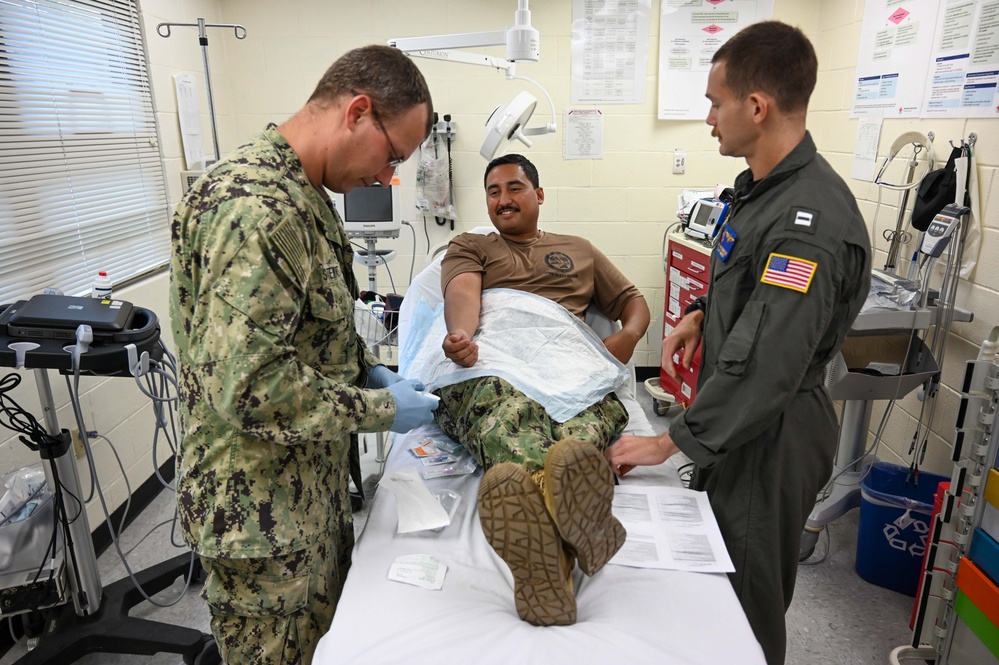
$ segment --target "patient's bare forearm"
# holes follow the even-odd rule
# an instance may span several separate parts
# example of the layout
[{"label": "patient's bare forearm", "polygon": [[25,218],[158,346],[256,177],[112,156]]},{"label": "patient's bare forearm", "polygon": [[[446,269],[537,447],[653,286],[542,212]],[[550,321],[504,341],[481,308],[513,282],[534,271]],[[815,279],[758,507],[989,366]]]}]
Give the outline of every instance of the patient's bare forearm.
[{"label": "patient's bare forearm", "polygon": [[647,330],[651,317],[650,311],[644,298],[639,297],[631,300],[625,307],[621,315],[622,329],[603,340],[605,345],[611,353],[622,363],[627,363],[631,358],[638,343]]},{"label": "patient's bare forearm", "polygon": [[448,332],[465,331],[471,339],[478,327],[479,318],[481,307],[481,275],[477,273],[464,273],[454,277],[447,285],[444,301],[444,316]]},{"label": "patient's bare forearm", "polygon": [[478,326],[479,316],[481,308],[481,275],[477,273],[463,273],[453,278],[446,287],[444,315],[447,328],[447,333],[442,343],[445,356],[457,364],[469,368],[477,362],[478,346],[472,339]]},{"label": "patient's bare forearm", "polygon": [[639,296],[628,302],[621,315],[622,328],[635,338],[636,342],[646,333],[651,320],[651,314],[644,297]]}]

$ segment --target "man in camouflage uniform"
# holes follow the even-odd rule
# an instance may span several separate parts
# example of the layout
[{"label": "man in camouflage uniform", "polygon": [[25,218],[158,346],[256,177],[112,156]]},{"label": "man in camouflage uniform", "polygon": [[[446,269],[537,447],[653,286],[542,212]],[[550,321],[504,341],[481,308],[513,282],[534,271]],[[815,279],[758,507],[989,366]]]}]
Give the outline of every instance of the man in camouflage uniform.
[{"label": "man in camouflage uniform", "polygon": [[433,106],[424,78],[406,55],[389,47],[370,46],[348,52],[330,67],[304,108],[281,126],[270,125],[250,143],[234,151],[195,183],[176,211],[172,227],[171,317],[180,359],[183,440],[177,459],[177,496],[185,541],[199,554],[208,573],[203,594],[210,606],[212,631],[227,663],[310,663],[319,638],[328,629],[350,563],[353,535],[348,493],[348,460],[357,432],[404,431],[430,420],[435,402],[379,363],[355,333],[353,311],[358,291],[352,268],[352,252],[341,222],[324,188],[344,193],[355,186],[389,182],[396,168],[429,134]]},{"label": "man in camouflage uniform", "polygon": [[[441,404],[437,418],[443,431],[463,444],[486,470],[478,497],[479,517],[488,541],[509,566],[515,581],[515,606],[522,620],[537,625],[568,625],[577,619],[571,574],[575,560],[588,576],[597,573],[624,543],[625,531],[611,513],[614,478],[602,452],[626,427],[629,414],[613,392],[565,422],[553,421],[543,407],[500,377],[488,376],[440,388]],[[651,312],[637,288],[584,238],[539,231],[539,206],[545,201],[536,167],[522,155],[508,154],[494,160],[486,167],[485,180],[488,213],[499,234],[463,234],[453,239],[441,266],[448,334],[443,342],[445,355],[460,366],[471,367],[478,360],[478,345],[472,338],[479,324],[482,290],[490,288],[512,288],[548,298],[582,319],[592,301],[610,318],[622,321],[623,328],[602,341],[619,361],[627,363],[648,326]]]},{"label": "man in camouflage uniform", "polygon": [[675,376],[674,353],[687,368],[703,339],[703,359],[695,400],[660,437],[624,437],[607,452],[613,468],[621,475],[637,464],[660,464],[679,449],[696,463],[691,487],[707,493],[735,568],[731,581],[769,664],[784,663],[786,642],[784,615],[792,600],[802,531],[819,491],[831,475],[839,425],[824,381],[826,365],[835,357],[867,296],[870,279],[870,246],[866,226],[849,188],[817,151],[806,125],[807,105],[816,80],[817,60],[813,46],[798,28],[768,20],[748,26],[725,43],[714,55],[705,93],[712,105],[707,119],[723,155],[745,158],[749,167],[735,181],[735,198],[712,253],[709,295],[689,306],[678,327],[663,341],[663,369]]}]

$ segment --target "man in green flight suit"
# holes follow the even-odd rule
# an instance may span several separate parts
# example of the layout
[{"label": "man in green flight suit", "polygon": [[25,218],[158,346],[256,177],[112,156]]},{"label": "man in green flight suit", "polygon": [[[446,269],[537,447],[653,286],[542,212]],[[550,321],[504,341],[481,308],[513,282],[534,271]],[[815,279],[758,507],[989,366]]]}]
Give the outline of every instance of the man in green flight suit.
[{"label": "man in green flight suit", "polygon": [[737,177],[735,198],[712,253],[709,296],[692,304],[673,333],[663,343],[662,367],[675,377],[674,353],[687,368],[703,339],[703,358],[695,402],[659,437],[624,436],[606,455],[619,475],[636,465],[661,463],[680,449],[696,463],[692,488],[706,491],[736,569],[730,578],[769,665],[784,663],[786,641],[784,615],[792,600],[801,534],[818,492],[831,474],[837,438],[837,421],[824,380],[825,368],[838,352],[867,295],[870,281],[870,247],[866,226],[849,188],[818,153],[805,124],[807,105],[816,80],[817,60],[812,45],[798,29],[772,20],[751,25],[732,37],[715,53],[706,88],[711,107],[707,120],[723,155],[746,158],[749,168]]},{"label": "man in green flight suit", "polygon": [[349,241],[325,189],[340,192],[377,182],[388,186],[396,167],[412,154],[430,132],[433,102],[422,74],[405,54],[386,46],[368,46],[345,53],[328,69],[305,106],[281,126],[269,125],[261,134],[223,159],[193,185],[176,211],[172,226],[171,319],[180,359],[180,403],[184,437],[177,456],[177,494],[184,539],[199,554],[208,573],[203,594],[210,608],[212,630],[225,662],[267,664],[310,663],[321,634],[328,630],[350,563],[354,534],[348,494],[349,460],[357,432],[404,431],[431,421],[437,401],[380,364],[355,333],[353,310],[358,293]]}]

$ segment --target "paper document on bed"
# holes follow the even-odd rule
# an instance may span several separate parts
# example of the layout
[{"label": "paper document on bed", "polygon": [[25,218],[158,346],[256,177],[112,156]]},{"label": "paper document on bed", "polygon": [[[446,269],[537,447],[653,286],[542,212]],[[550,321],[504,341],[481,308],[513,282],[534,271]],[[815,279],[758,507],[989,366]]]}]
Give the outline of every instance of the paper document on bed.
[{"label": "paper document on bed", "polygon": [[696,572],[734,572],[734,568],[705,493],[677,487],[618,485],[615,490],[612,512],[627,530],[626,543],[608,563],[634,567],[667,569]]}]

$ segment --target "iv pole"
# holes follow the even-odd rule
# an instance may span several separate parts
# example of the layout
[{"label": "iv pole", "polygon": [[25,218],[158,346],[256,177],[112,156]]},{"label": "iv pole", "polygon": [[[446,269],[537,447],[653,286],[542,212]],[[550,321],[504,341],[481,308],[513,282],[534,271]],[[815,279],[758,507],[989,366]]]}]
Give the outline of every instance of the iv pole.
[{"label": "iv pole", "polygon": [[245,27],[239,24],[209,24],[202,18],[198,18],[196,23],[161,23],[156,26],[157,33],[162,37],[167,38],[171,37],[171,27],[197,27],[201,49],[206,85],[215,161],[220,158],[213,92],[211,80],[208,50],[208,38],[206,28],[232,28],[237,39],[245,39],[247,34]]}]

